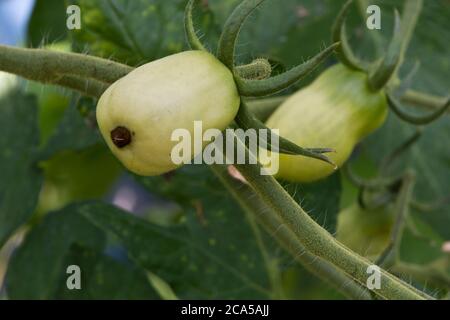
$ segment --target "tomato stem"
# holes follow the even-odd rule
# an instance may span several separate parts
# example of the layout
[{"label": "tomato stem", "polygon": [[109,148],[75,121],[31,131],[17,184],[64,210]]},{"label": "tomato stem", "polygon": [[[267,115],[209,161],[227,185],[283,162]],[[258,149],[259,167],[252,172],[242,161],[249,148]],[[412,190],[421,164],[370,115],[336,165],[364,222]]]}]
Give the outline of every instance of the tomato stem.
[{"label": "tomato stem", "polygon": [[403,62],[405,53],[407,49],[411,39],[423,6],[423,0],[410,0],[405,2],[404,8],[401,21],[397,11],[395,11],[395,24],[393,37],[385,55],[375,71],[369,76],[369,86],[375,91],[381,90],[398,71]]},{"label": "tomato stem", "polygon": [[108,60],[92,56],[82,54],[61,52],[42,49],[27,49],[0,45],[0,69],[4,71],[17,74],[30,79],[45,82],[55,82],[59,77],[68,75],[94,79],[105,83],[110,84],[122,77],[131,71],[132,67]]},{"label": "tomato stem", "polygon": [[223,63],[232,71],[235,65],[234,58],[236,43],[237,38],[242,26],[246,20],[250,15],[264,0],[243,0],[241,4],[236,7],[227,20],[224,27],[219,41],[217,57]]},{"label": "tomato stem", "polygon": [[360,59],[356,57],[352,50],[347,38],[346,33],[345,21],[350,7],[354,0],[348,0],[344,5],[338,15],[333,25],[332,30],[332,41],[341,43],[340,47],[337,50],[338,57],[341,63],[354,70],[363,71],[366,69],[365,65]]},{"label": "tomato stem", "polygon": [[290,70],[281,74],[267,79],[259,80],[252,80],[235,77],[236,82],[241,95],[251,97],[258,97],[271,95],[281,91],[287,88],[307,75],[320,65],[340,44],[336,43],[331,45],[306,62],[293,68]]},{"label": "tomato stem", "polygon": [[[270,139],[266,139],[264,144],[268,150],[285,154],[295,155],[299,155],[316,159],[326,162],[336,167],[336,165],[327,157],[322,154],[333,152],[334,150],[326,148],[303,148],[288,140],[282,137],[278,137],[279,141],[277,146]],[[242,102],[235,120],[236,122],[242,129],[250,129],[250,128],[258,130],[263,129],[270,133],[271,129],[266,126],[260,121],[253,116],[249,111],[245,103]],[[271,137],[276,136],[274,133],[269,134]]]},{"label": "tomato stem", "polygon": [[419,265],[412,263],[400,262],[392,267],[392,272],[399,274],[407,274],[414,278],[447,290],[450,290],[450,277],[447,272],[446,268],[449,263],[442,258],[437,260],[433,261],[426,265]]},{"label": "tomato stem", "polygon": [[75,90],[85,95],[90,96],[95,98],[99,98],[108,87],[108,85],[100,81],[92,79],[84,79],[80,77],[68,75],[64,75],[66,76],[62,76],[51,83]]},{"label": "tomato stem", "polygon": [[[271,176],[260,175],[261,165],[239,164],[235,165],[250,185],[266,204],[270,209],[274,210],[280,221],[288,227],[307,251],[336,266],[361,285],[365,287],[368,276],[367,270],[373,263],[360,256],[344,246],[319,225],[294,201],[283,187]],[[391,274],[380,268],[381,287],[375,290],[371,290],[374,294],[386,299],[421,299],[430,298],[411,286],[403,282]]]},{"label": "tomato stem", "polygon": [[186,37],[190,48],[193,50],[196,50],[207,51],[207,50],[202,43],[198,36],[194,26],[193,20],[193,16],[192,14],[194,5],[199,1],[197,0],[190,0],[187,5],[185,11],[185,15],[184,20]]},{"label": "tomato stem", "polygon": [[397,10],[395,10],[395,23],[393,35],[392,39],[389,45],[386,53],[381,61],[374,71],[370,74],[368,80],[370,88],[374,91],[378,91],[382,89],[389,81],[399,66],[400,62],[402,43],[401,21],[399,14]]},{"label": "tomato stem", "polygon": [[252,188],[238,181],[230,176],[225,165],[211,165],[209,169],[216,175],[232,196],[246,212],[258,222],[266,231],[270,235],[303,266],[310,272],[331,285],[350,299],[372,299],[367,289],[356,282],[335,266],[316,256],[307,251],[294,234],[279,218],[276,214],[261,198]]}]

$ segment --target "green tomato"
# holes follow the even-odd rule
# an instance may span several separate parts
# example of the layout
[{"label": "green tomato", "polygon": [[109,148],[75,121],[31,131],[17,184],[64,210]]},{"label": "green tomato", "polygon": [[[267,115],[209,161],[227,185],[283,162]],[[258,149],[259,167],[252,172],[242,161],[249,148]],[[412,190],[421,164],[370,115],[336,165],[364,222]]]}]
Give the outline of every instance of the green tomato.
[{"label": "green tomato", "polygon": [[[314,148],[318,147],[331,148],[337,152],[328,154],[329,158],[339,167],[348,159],[354,147],[360,140],[383,124],[387,116],[388,108],[384,92],[371,92],[367,85],[367,74],[360,72],[354,71],[341,64],[337,64],[324,72],[309,86],[298,91],[284,102],[267,121],[268,127],[280,130],[280,135],[303,147]],[[311,182],[327,177],[335,171],[329,164],[310,158],[282,154],[280,158],[280,167],[277,177],[294,182]]]},{"label": "green tomato", "polygon": [[81,151],[65,151],[55,155],[51,158],[40,164],[44,172],[45,182],[39,198],[37,213],[42,214],[53,210],[57,210],[71,202],[98,198],[104,196],[110,189],[112,185],[117,179],[122,171],[119,163],[104,146],[96,145]]},{"label": "green tomato", "polygon": [[343,210],[338,214],[336,238],[345,245],[354,251],[368,258],[374,259],[380,255],[388,245],[394,221],[394,217],[391,206],[381,207],[374,209],[363,209],[356,203],[351,206]]},{"label": "green tomato", "polygon": [[178,142],[170,140],[174,129],[187,129],[193,138],[194,121],[202,121],[203,130],[214,128],[224,130],[233,120],[237,113],[240,103],[240,97],[231,71],[211,54],[203,51],[186,51],[144,65],[136,69],[110,86],[100,98],[97,108],[97,120],[102,134],[112,152],[123,164],[128,169],[136,174],[149,176],[162,174],[177,168],[171,159],[171,150]]}]

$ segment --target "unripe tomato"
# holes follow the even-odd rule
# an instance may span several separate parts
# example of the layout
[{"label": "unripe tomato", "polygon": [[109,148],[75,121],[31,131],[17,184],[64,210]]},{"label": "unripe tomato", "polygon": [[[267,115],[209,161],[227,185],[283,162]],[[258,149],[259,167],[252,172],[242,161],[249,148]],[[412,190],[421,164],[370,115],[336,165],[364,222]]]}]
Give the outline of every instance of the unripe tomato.
[{"label": "unripe tomato", "polygon": [[[298,91],[284,102],[267,121],[267,125],[271,128],[280,130],[280,135],[303,147],[313,148],[318,147],[332,148],[337,152],[326,155],[339,167],[348,159],[354,147],[360,140],[383,124],[387,115],[388,107],[384,91],[372,92],[367,85],[367,74],[360,72],[354,71],[341,64],[337,64],[324,72],[309,86]],[[334,168],[328,164],[311,158],[281,154],[280,159],[280,167],[277,177],[296,182],[311,182],[326,177],[334,172]]]},{"label": "unripe tomato", "polygon": [[336,238],[345,245],[354,251],[369,258],[374,259],[380,255],[388,245],[394,220],[394,215],[390,206],[373,209],[363,209],[356,203],[351,206],[343,210],[338,214]]},{"label": "unripe tomato", "polygon": [[194,121],[202,121],[203,131],[214,127],[222,131],[232,122],[238,111],[240,99],[231,71],[211,54],[203,51],[186,51],[144,65],[136,69],[110,86],[100,98],[97,108],[97,120],[102,134],[112,152],[129,170],[137,174],[146,176],[157,175],[173,170],[177,167],[171,159],[171,150],[178,142],[170,140],[174,129],[188,129],[193,139]]}]

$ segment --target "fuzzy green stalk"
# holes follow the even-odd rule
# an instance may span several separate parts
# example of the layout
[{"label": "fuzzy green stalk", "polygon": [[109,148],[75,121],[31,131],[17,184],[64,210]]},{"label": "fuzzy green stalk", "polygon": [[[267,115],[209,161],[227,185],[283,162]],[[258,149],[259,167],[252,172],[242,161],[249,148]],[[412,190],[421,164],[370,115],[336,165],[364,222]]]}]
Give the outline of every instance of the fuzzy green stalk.
[{"label": "fuzzy green stalk", "polygon": [[110,84],[129,73],[134,68],[113,61],[83,54],[53,51],[42,49],[30,49],[13,47],[0,45],[0,70],[18,75],[28,79],[46,83],[57,83],[64,76],[75,76],[81,78],[88,78]]},{"label": "fuzzy green stalk", "polygon": [[[265,175],[261,175],[261,165],[239,164],[235,164],[236,168],[240,171],[249,184],[270,209],[274,211],[282,223],[286,225],[293,233],[308,252],[338,267],[351,278],[362,286],[366,286],[368,276],[367,269],[374,264],[365,258],[360,256],[343,245],[324,229],[313,220],[291,197],[283,187],[271,176]],[[421,300],[425,298],[423,293],[382,269],[380,269],[381,285],[379,289],[373,289],[372,292],[383,299],[417,299]],[[253,157],[246,148],[247,152],[247,158]]]},{"label": "fuzzy green stalk", "polygon": [[292,232],[280,220],[277,216],[261,199],[250,187],[238,181],[230,176],[225,165],[215,165],[209,167],[219,179],[228,191],[244,210],[256,220],[287,252],[307,270],[322,280],[328,283],[345,296],[350,299],[371,299],[369,292],[338,269],[334,265],[327,262],[320,258],[309,253],[305,249]]}]

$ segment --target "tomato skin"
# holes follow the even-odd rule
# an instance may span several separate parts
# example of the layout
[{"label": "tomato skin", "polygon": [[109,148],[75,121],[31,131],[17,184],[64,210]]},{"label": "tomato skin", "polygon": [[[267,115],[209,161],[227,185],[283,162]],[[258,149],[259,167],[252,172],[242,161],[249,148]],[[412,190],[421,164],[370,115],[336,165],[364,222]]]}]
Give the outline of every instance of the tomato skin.
[{"label": "tomato skin", "polygon": [[[300,90],[286,100],[267,121],[267,127],[280,130],[280,135],[294,142],[300,146],[310,148],[332,148],[337,152],[326,155],[339,167],[348,159],[354,147],[359,141],[382,125],[387,117],[388,107],[384,92],[371,92],[367,85],[367,75],[361,72],[354,71],[341,64],[330,67],[324,72],[309,86]],[[280,155],[280,169],[276,177],[295,182],[312,182],[326,177],[334,172],[334,168],[328,164],[317,160],[300,156]]]},{"label": "tomato skin", "polygon": [[[171,160],[171,150],[178,142],[170,140],[174,129],[188,129],[193,139],[194,121],[202,121],[203,129],[216,128],[223,131],[236,116],[240,103],[240,98],[231,71],[212,55],[203,51],[187,51],[163,58],[144,65],[136,69],[110,86],[100,98],[97,108],[97,119],[100,130],[109,147],[116,157],[131,171],[140,175],[150,176],[162,174],[178,167]],[[118,127],[126,127],[131,134],[131,143],[120,148],[112,141],[111,132]]]},{"label": "tomato skin", "polygon": [[354,251],[370,259],[376,259],[384,250],[388,246],[391,232],[394,221],[394,217],[391,207],[382,207],[374,209],[363,209],[356,203],[338,213],[336,238],[345,245]]}]

